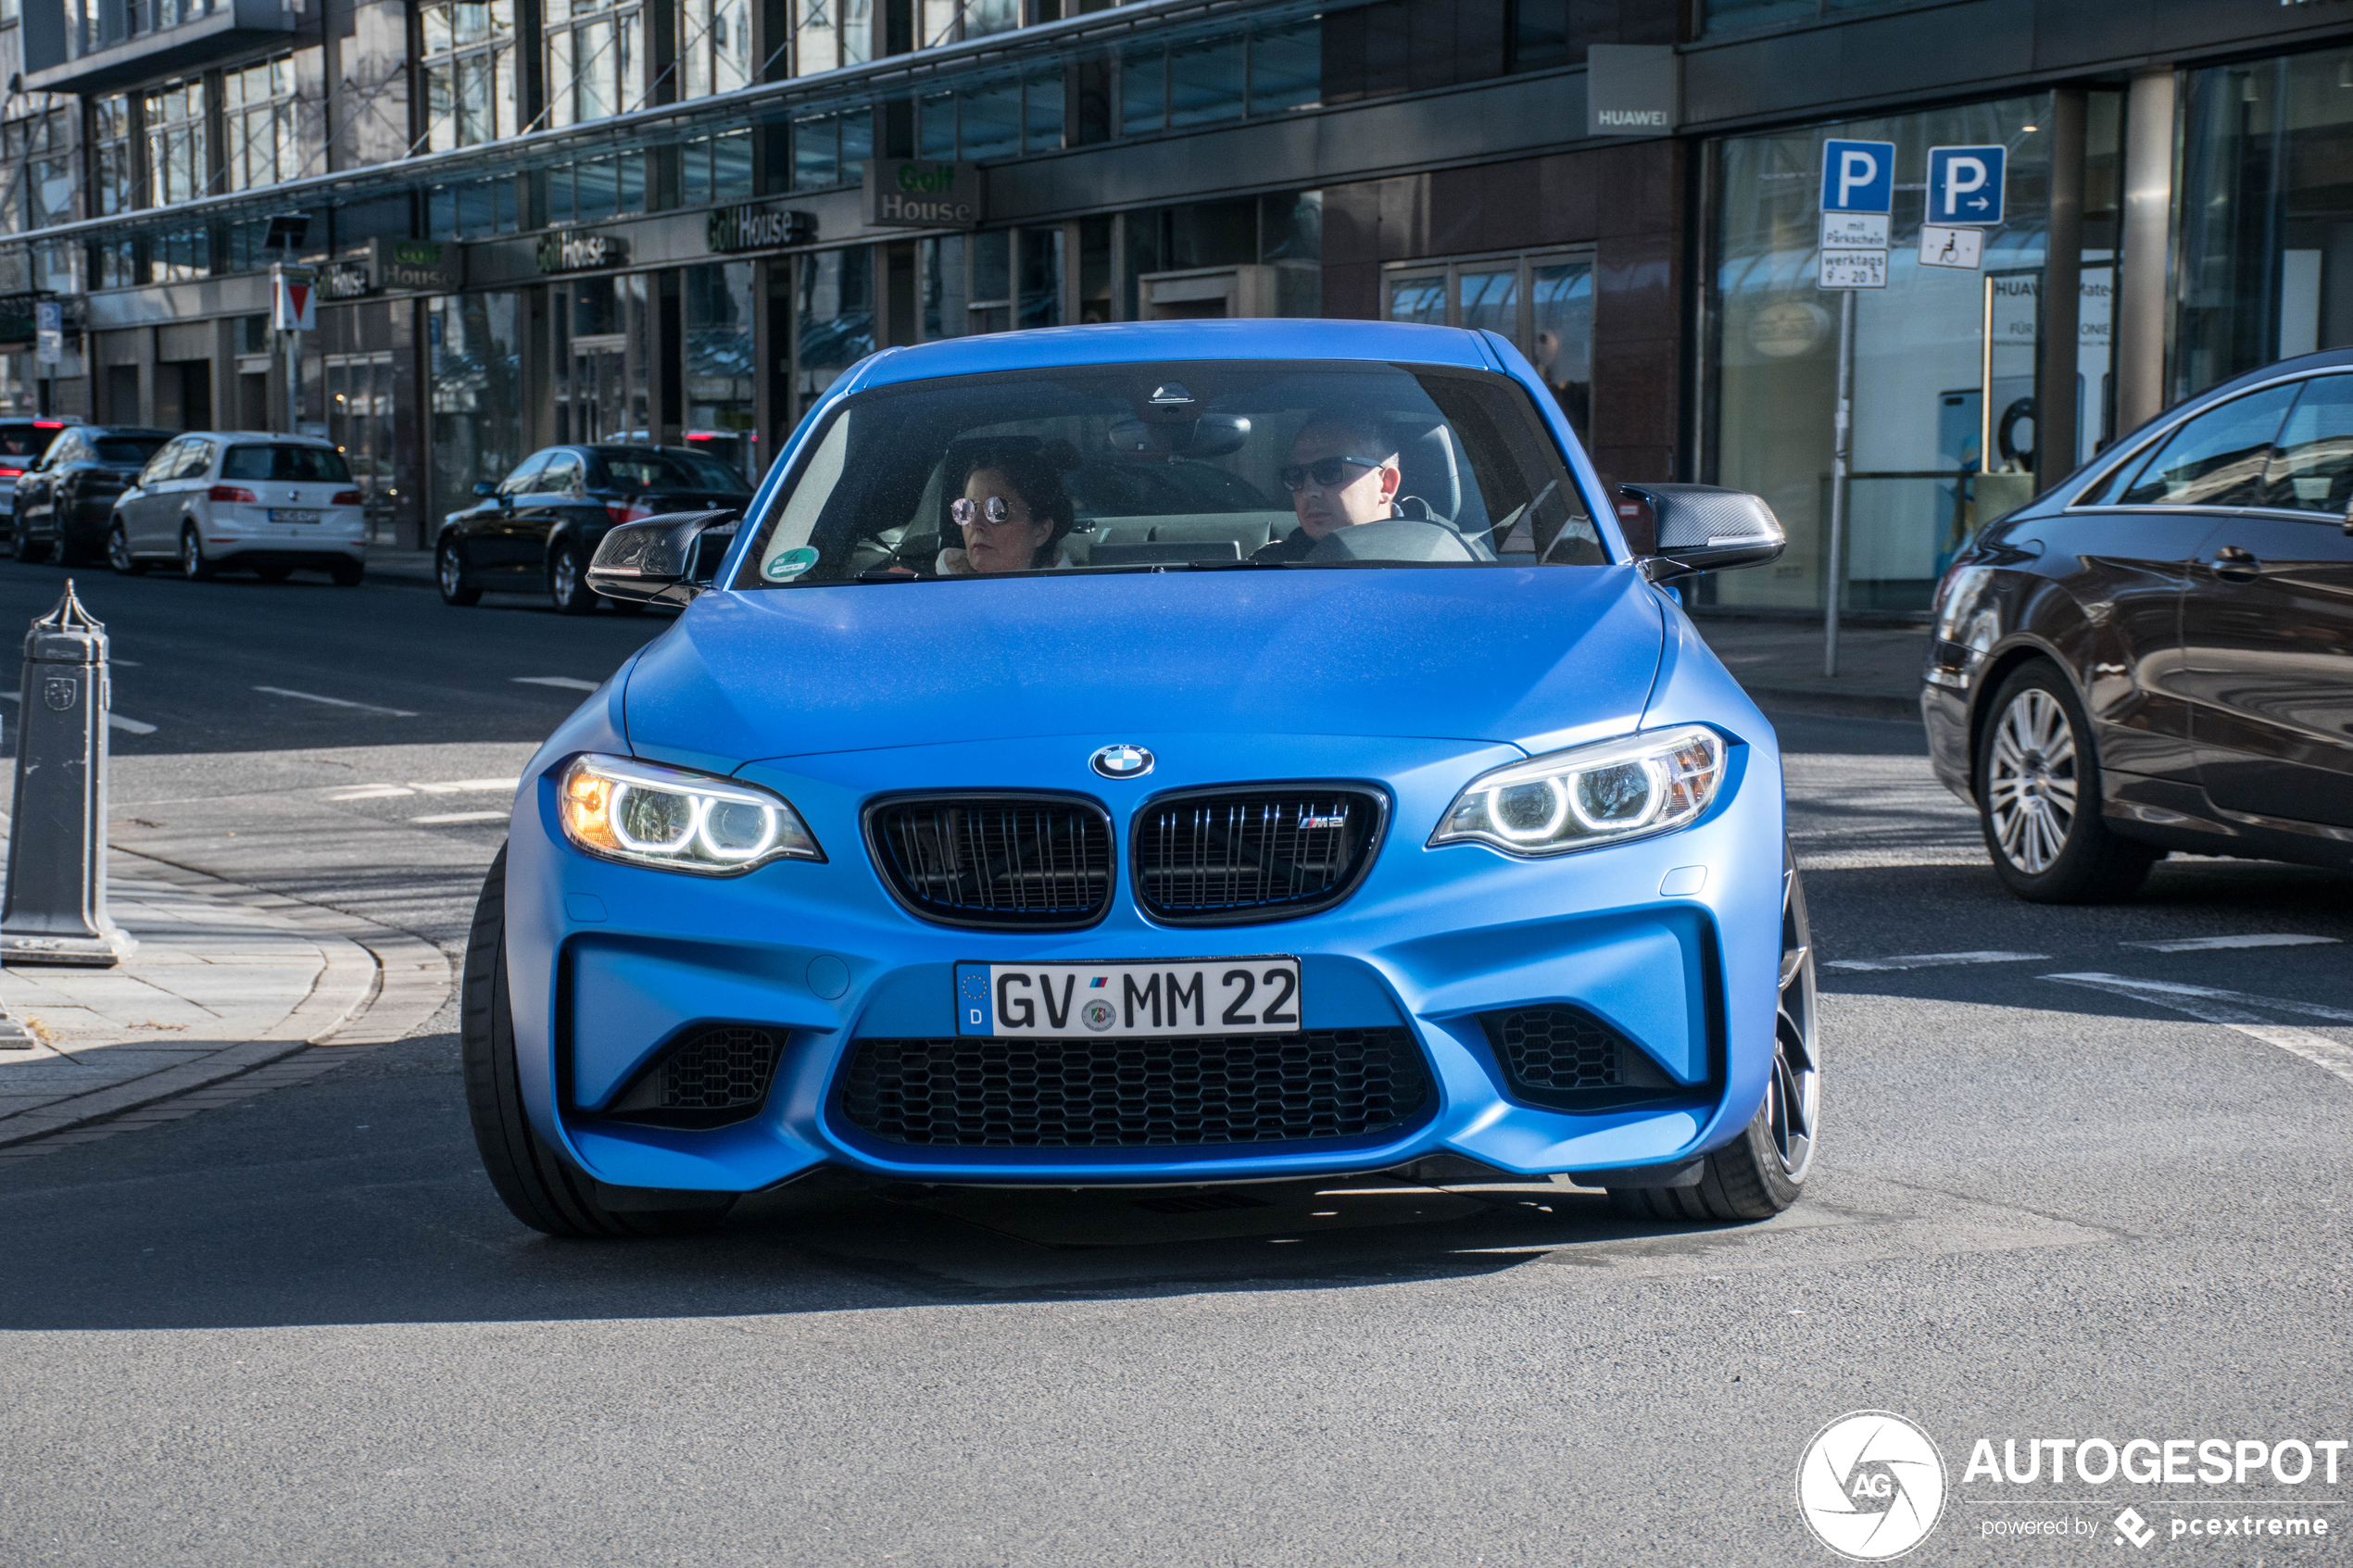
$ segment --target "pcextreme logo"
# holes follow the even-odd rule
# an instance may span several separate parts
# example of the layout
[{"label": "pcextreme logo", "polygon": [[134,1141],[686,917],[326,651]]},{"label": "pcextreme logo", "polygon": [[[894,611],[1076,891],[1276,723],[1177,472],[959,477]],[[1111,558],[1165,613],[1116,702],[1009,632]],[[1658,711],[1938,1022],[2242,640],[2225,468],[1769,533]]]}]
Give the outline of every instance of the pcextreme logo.
[{"label": "pcextreme logo", "polygon": [[1816,1434],[1802,1454],[1796,1479],[1796,1499],[1800,1513],[1814,1535],[1831,1550],[1853,1561],[1876,1562],[1897,1558],[1916,1547],[1933,1531],[1944,1501],[1946,1474],[1934,1444],[1920,1428],[1902,1416],[1881,1411],[1858,1411],[1834,1419]]}]

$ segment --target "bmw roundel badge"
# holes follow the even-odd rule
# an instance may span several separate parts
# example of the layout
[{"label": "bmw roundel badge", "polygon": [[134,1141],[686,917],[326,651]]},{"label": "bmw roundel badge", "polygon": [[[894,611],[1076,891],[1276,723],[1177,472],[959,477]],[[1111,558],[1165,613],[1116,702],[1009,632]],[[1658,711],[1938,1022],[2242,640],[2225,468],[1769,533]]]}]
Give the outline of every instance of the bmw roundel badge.
[{"label": "bmw roundel badge", "polygon": [[1093,754],[1090,764],[1094,771],[1107,779],[1126,779],[1139,777],[1151,771],[1155,760],[1152,752],[1139,746],[1122,744],[1104,747]]}]

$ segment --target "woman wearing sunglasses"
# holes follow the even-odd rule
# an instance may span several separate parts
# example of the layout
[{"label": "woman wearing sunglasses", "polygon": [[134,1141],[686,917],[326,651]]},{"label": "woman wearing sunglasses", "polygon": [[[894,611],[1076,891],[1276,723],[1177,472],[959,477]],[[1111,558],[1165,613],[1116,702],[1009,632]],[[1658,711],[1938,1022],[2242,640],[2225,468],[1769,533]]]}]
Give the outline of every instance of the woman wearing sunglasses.
[{"label": "woman wearing sunglasses", "polygon": [[1063,489],[1056,465],[1039,451],[1015,448],[987,454],[971,470],[961,496],[951,503],[950,514],[963,545],[941,549],[935,569],[939,575],[963,575],[1069,568],[1074,564],[1060,545],[1076,521],[1073,504]]},{"label": "woman wearing sunglasses", "polygon": [[1319,541],[1339,528],[1390,519],[1399,515],[1396,499],[1403,480],[1394,441],[1382,432],[1378,421],[1344,413],[1315,415],[1293,441],[1289,462],[1277,473],[1291,497],[1299,526],[1284,537],[1260,548],[1252,558],[1262,561],[1304,560]]}]

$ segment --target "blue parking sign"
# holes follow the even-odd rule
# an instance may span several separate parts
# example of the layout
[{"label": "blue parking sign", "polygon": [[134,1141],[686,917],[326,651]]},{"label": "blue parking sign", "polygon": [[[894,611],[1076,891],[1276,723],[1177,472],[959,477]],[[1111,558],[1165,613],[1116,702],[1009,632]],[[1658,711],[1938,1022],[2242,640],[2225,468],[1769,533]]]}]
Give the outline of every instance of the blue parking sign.
[{"label": "blue parking sign", "polygon": [[1994,226],[2004,222],[2007,147],[2002,144],[1935,146],[1928,154],[1926,221],[1934,224],[1963,226]]},{"label": "blue parking sign", "polygon": [[1891,211],[1895,145],[1891,142],[1832,140],[1824,142],[1820,203],[1823,212],[1887,213]]}]

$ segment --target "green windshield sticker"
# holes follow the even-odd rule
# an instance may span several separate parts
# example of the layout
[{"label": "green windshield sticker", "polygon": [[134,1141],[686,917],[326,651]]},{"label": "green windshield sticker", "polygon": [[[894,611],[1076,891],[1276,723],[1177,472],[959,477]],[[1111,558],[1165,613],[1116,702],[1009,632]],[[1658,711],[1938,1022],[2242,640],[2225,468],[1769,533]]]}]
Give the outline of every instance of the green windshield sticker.
[{"label": "green windshield sticker", "polygon": [[798,546],[780,553],[768,562],[765,569],[765,575],[772,580],[786,581],[799,577],[813,568],[819,558],[819,550],[809,546]]}]

